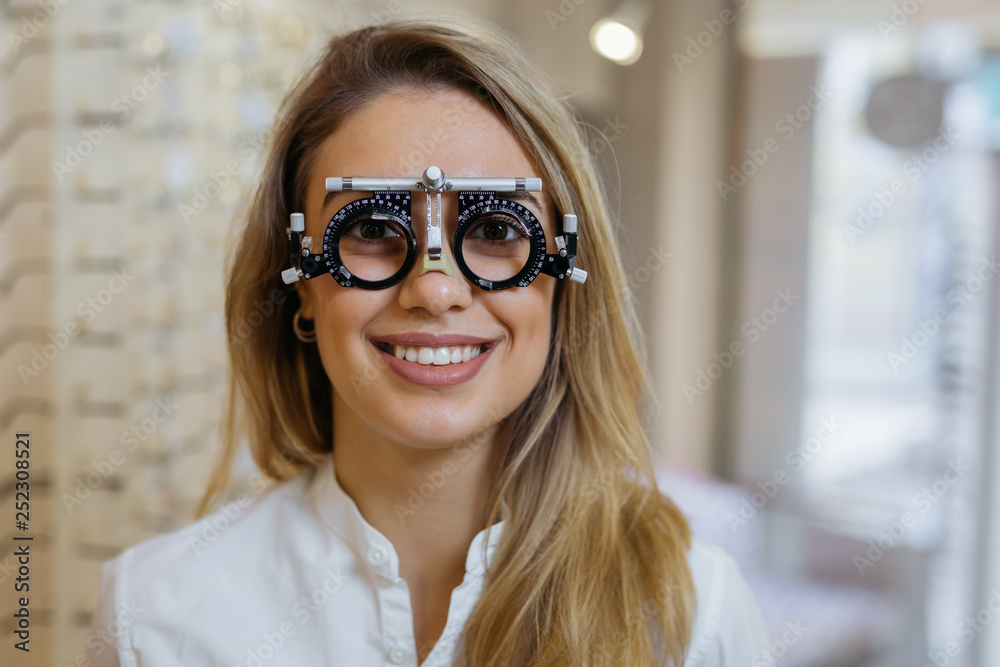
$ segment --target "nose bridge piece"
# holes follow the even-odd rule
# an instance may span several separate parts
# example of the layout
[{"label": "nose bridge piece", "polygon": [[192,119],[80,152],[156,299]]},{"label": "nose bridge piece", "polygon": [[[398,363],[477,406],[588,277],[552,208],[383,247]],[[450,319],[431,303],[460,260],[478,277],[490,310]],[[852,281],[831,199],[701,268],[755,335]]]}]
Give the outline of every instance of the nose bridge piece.
[{"label": "nose bridge piece", "polygon": [[[448,255],[442,253],[442,214],[441,210],[442,200],[442,191],[445,186],[445,178],[441,169],[436,166],[430,166],[424,172],[421,179],[421,185],[426,195],[427,247],[420,264],[418,275],[434,270],[440,271],[450,276],[454,274],[454,267]],[[433,193],[435,202],[432,213],[431,197]]]},{"label": "nose bridge piece", "polygon": [[440,271],[450,276],[454,274],[454,268],[449,255],[443,253],[436,259],[432,259],[429,253],[425,252],[420,263],[418,271],[418,275],[422,275],[429,271]]}]

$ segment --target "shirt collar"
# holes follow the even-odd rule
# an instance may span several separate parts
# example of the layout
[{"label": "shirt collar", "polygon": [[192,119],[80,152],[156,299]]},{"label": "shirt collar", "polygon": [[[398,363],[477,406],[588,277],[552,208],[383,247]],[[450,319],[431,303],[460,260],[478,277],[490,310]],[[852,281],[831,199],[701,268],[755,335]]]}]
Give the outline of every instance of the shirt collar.
[{"label": "shirt collar", "polygon": [[[313,473],[310,492],[314,509],[325,525],[343,538],[356,554],[375,570],[394,579],[399,577],[399,562],[394,547],[386,537],[364,519],[354,501],[341,486],[335,475],[332,453],[328,453],[319,463]],[[483,558],[483,545],[487,536],[487,529],[481,530],[473,539],[468,550],[465,564],[466,572],[481,576],[492,561],[495,550],[502,535],[504,521],[500,521],[490,528],[485,562]]]}]

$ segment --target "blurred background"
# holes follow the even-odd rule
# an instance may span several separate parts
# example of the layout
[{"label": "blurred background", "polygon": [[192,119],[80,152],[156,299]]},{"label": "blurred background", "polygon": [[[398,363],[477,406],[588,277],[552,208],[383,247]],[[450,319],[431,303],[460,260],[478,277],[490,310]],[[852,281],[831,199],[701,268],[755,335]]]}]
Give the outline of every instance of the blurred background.
[{"label": "blurred background", "polygon": [[[226,369],[221,267],[234,216],[246,205],[277,103],[331,33],[438,9],[486,19],[509,31],[561,87],[581,118],[619,223],[618,239],[640,313],[660,406],[649,426],[661,485],[688,514],[696,533],[720,544],[738,559],[767,620],[774,644],[751,666],[992,667],[1000,664],[1000,459],[1000,291],[996,290],[1000,176],[1000,5],[994,0],[478,0],[472,1],[28,0],[0,4],[0,430],[2,435],[0,559],[0,664],[81,665],[103,561],[142,539],[189,524],[214,456]],[[31,653],[13,649],[17,536],[31,535]],[[19,530],[15,522],[15,438],[30,433],[31,528]]]}]

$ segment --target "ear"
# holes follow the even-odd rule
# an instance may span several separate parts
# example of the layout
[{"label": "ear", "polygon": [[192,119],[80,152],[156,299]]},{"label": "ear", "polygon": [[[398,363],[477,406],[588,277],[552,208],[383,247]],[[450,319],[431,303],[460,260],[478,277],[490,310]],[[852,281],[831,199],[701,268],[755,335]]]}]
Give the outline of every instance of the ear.
[{"label": "ear", "polygon": [[295,283],[301,307],[301,317],[307,319],[314,319],[314,303],[313,290],[303,278]]}]

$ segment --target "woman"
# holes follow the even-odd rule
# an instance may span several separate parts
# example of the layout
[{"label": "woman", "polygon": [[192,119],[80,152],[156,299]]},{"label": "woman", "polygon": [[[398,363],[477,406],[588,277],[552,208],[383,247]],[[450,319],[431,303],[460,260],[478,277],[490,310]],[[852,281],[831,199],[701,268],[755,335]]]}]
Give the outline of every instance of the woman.
[{"label": "woman", "polygon": [[[648,388],[635,323],[600,182],[575,119],[540,73],[507,40],[465,22],[395,22],[336,37],[281,106],[262,178],[228,274],[226,312],[232,380],[221,458],[198,513],[203,514],[228,484],[233,455],[244,437],[271,487],[253,478],[254,498],[242,497],[188,528],[138,544],[105,565],[96,629],[105,628],[129,601],[140,610],[91,652],[92,665],[249,665],[745,665],[768,644],[759,613],[732,560],[716,547],[694,539],[676,506],[657,491],[640,409]],[[477,281],[498,258],[489,247],[526,241],[519,220],[536,223],[539,264],[564,262],[574,214],[580,227],[576,261],[505,288]],[[486,197],[491,206],[458,243],[455,231],[479,196],[430,187],[444,178],[523,177],[518,187]],[[410,179],[405,195],[350,189],[356,177]],[[274,316],[260,318],[260,303],[275,303]]]}]

